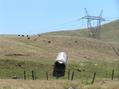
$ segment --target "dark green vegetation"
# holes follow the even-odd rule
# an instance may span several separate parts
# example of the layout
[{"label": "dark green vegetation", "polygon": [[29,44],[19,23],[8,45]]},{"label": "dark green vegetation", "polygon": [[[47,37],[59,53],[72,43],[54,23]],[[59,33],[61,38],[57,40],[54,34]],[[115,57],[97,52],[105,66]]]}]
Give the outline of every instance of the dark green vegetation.
[{"label": "dark green vegetation", "polygon": [[36,75],[36,79],[46,79],[46,72],[48,72],[49,78],[50,79],[55,79],[52,75],[54,61],[58,52],[64,51],[67,52],[69,58],[66,72],[64,77],[58,78],[61,79],[67,79],[68,70],[70,69],[71,73],[70,78],[72,73],[74,70],[74,79],[77,80],[82,80],[82,82],[86,82],[87,80],[87,83],[91,81],[93,76],[93,73],[96,72],[96,79],[111,79],[112,70],[114,69],[115,73],[114,75],[114,79],[119,79],[119,69],[118,71],[119,65],[119,54],[118,56],[119,50],[119,39],[118,41],[119,35],[119,20],[118,20],[111,23],[103,25],[102,27],[101,34],[101,39],[99,40],[94,39],[90,38],[87,38],[87,30],[78,30],[68,31],[54,32],[42,34],[40,36],[36,35],[32,36],[28,36],[30,37],[28,40],[27,36],[23,37],[15,35],[9,36],[1,35],[0,38],[0,78],[4,79],[10,78],[13,76],[17,76],[21,79],[25,78],[24,77],[24,71],[26,71],[27,80],[28,79],[32,79],[31,76],[31,71],[34,70]]}]

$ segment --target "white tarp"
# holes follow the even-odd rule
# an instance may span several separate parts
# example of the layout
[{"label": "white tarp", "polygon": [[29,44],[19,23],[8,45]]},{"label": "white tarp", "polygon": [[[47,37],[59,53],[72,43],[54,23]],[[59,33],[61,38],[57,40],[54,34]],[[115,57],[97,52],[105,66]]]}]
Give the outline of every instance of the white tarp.
[{"label": "white tarp", "polygon": [[68,59],[67,54],[65,52],[62,52],[58,53],[56,60],[58,62],[62,64],[62,63],[66,64]]}]

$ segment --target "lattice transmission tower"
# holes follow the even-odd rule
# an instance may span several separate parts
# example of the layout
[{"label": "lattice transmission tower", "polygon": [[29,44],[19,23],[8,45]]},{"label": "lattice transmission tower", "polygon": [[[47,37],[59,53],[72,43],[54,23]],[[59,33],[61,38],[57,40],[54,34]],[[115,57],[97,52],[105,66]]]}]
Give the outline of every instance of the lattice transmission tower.
[{"label": "lattice transmission tower", "polygon": [[86,16],[85,16],[80,19],[86,19],[87,21],[87,26],[89,33],[89,37],[97,39],[100,39],[100,34],[101,26],[101,22],[106,21],[104,20],[106,19],[102,18],[103,10],[101,10],[99,16],[90,16],[86,8],[85,9]]}]

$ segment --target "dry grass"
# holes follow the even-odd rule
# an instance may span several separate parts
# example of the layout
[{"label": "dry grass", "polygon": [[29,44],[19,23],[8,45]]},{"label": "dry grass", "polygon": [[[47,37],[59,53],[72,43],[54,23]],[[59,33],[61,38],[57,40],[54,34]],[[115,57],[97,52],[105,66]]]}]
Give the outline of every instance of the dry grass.
[{"label": "dry grass", "polygon": [[119,81],[99,81],[97,82],[92,85],[91,85],[83,86],[85,87],[81,89],[119,89]]},{"label": "dry grass", "polygon": [[43,80],[39,81],[41,80],[34,80],[36,81],[30,80],[0,80],[0,89],[70,89],[68,88],[73,89],[119,89],[119,81],[98,81],[95,83],[91,85],[92,84],[84,85],[79,82],[81,81],[72,81],[56,80],[48,80],[50,81]]},{"label": "dry grass", "polygon": [[22,80],[0,80],[0,86],[1,88],[0,89],[68,89],[70,87],[76,87],[74,88],[79,87],[80,84],[77,82],[65,81],[60,81],[62,80],[58,81],[50,80],[52,81],[40,80],[42,81],[38,80],[33,81],[31,80],[24,80],[26,81]]},{"label": "dry grass", "polygon": [[[113,61],[114,59],[118,59],[118,58],[115,54],[113,50],[108,43],[98,40],[91,39],[87,38],[83,38],[72,36],[54,36],[52,35],[48,36],[44,36],[44,35],[40,37],[36,36],[31,36],[30,38],[32,39],[27,39],[26,37],[8,36],[0,36],[0,58],[3,59],[9,59],[22,60],[40,62],[48,63],[52,63],[55,59],[58,52],[63,51],[67,52],[68,55],[71,61],[77,62],[83,60],[102,60]],[[48,43],[48,41],[51,41],[51,43]]]}]

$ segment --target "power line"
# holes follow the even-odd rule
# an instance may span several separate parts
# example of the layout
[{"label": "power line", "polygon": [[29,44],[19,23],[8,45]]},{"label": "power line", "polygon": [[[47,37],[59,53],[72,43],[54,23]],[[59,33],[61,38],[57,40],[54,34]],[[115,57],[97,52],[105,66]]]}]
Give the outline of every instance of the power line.
[{"label": "power line", "polygon": [[72,24],[77,22],[78,24],[77,25],[79,25],[79,22],[78,19],[72,19],[74,20],[67,21],[63,23],[56,25],[55,25],[45,28],[42,29],[59,29],[64,27],[65,29],[66,26],[71,27],[72,26],[76,26],[76,25],[75,23],[74,25]]},{"label": "power line", "polygon": [[[88,29],[92,30],[91,31],[90,35],[91,33],[93,38],[94,35],[94,38],[99,38],[100,32],[101,23],[105,21],[105,22],[109,22],[113,20],[111,19],[119,19],[119,17],[110,18],[107,20],[103,18],[102,17],[103,11],[102,9],[99,16],[90,16],[86,8],[85,7],[85,11],[87,16],[83,16],[85,17],[75,19],[68,21],[65,22],[60,24],[51,26],[46,28],[42,28],[46,30],[49,29],[59,29],[66,28],[66,25],[68,25],[68,27],[74,26],[75,27],[77,25],[79,26],[79,22],[83,20],[81,19],[86,19],[87,21],[87,25]],[[91,22],[92,21],[94,20],[97,21],[97,24],[95,28],[96,31],[94,31],[94,27],[93,29]],[[74,23],[78,22],[78,24],[75,24],[73,25],[72,23],[76,22]],[[81,25],[83,25],[84,22],[83,21]],[[79,28],[84,28],[82,26]],[[97,34],[98,37],[96,37]]]}]

